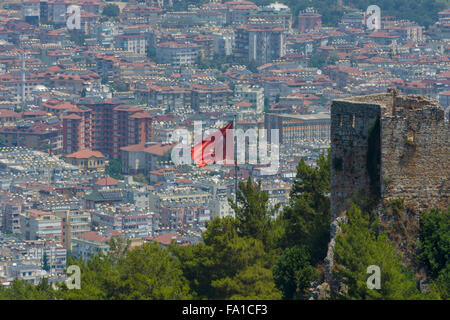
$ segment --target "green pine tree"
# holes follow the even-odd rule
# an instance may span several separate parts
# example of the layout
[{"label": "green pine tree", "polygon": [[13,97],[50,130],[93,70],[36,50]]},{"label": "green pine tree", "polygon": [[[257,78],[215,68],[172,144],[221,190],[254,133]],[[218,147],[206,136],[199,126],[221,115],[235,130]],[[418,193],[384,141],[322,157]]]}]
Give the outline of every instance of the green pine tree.
[{"label": "green pine tree", "polygon": [[[341,298],[350,299],[419,299],[421,296],[417,288],[412,272],[403,266],[400,258],[397,254],[394,245],[390,242],[385,233],[378,234],[377,221],[371,222],[370,215],[361,211],[354,203],[348,211],[346,217],[348,222],[341,224],[342,231],[338,234],[334,250],[334,256],[336,264],[333,272],[339,281],[347,286],[347,291]],[[381,289],[369,289],[367,285],[367,280],[370,275],[367,272],[367,268],[372,265],[379,266],[381,273]]]}]

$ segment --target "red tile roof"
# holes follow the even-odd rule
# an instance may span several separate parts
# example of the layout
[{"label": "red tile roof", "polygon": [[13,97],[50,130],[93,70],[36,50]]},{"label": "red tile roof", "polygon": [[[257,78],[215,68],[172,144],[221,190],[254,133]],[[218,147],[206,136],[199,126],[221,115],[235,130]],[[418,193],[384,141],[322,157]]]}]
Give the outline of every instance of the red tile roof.
[{"label": "red tile roof", "polygon": [[0,118],[11,118],[9,117],[20,118],[21,116],[21,114],[7,109],[0,109]]},{"label": "red tile roof", "polygon": [[134,113],[134,114],[129,117],[131,118],[152,118],[152,115],[149,113],[145,111],[141,112]]},{"label": "red tile roof", "polygon": [[139,144],[122,147],[121,150],[130,151],[142,151],[153,154],[161,156],[168,151],[174,147],[175,147],[175,144],[166,144],[158,143],[153,145]]},{"label": "red tile roof", "polygon": [[105,186],[116,186],[118,184],[118,180],[108,176],[105,178],[103,178],[94,183],[96,184],[94,185]]},{"label": "red tile roof", "polygon": [[63,119],[78,120],[79,120],[83,119],[79,116],[75,114],[70,114],[68,115],[63,117]]},{"label": "red tile roof", "polygon": [[235,105],[238,107],[243,107],[243,108],[247,107],[251,107],[252,105],[251,103],[244,101],[240,102]]},{"label": "red tile roof", "polygon": [[98,233],[94,231],[91,231],[83,233],[77,235],[77,237],[83,239],[92,241],[96,242],[105,243],[109,241],[110,239],[110,238],[103,236]]},{"label": "red tile roof", "polygon": [[87,159],[93,157],[100,158],[104,158],[104,156],[101,152],[88,149],[83,149],[68,155],[65,157],[68,158]]},{"label": "red tile roof", "polygon": [[111,230],[110,232],[109,230],[109,234],[113,237],[117,237],[121,235],[122,233],[119,231],[115,230]]},{"label": "red tile roof", "polygon": [[168,245],[173,241],[171,240],[176,240],[177,236],[176,234],[172,233],[167,233],[169,234],[165,234],[151,238],[149,238],[163,245]]}]

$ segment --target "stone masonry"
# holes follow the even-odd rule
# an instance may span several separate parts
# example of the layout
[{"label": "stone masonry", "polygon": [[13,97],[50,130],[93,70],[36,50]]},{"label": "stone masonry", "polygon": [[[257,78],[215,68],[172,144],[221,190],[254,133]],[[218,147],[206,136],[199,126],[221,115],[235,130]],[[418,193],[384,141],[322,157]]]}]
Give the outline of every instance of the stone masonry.
[{"label": "stone masonry", "polygon": [[449,122],[444,119],[444,110],[436,101],[420,96],[401,96],[393,89],[389,93],[354,97],[349,99],[333,101],[331,112],[331,213],[333,221],[348,209],[350,199],[359,191],[379,195],[380,203],[397,198],[403,198],[408,208],[417,214],[421,211],[435,207],[443,208],[450,205],[450,141]]},{"label": "stone masonry", "polygon": [[[333,252],[336,235],[338,231],[337,222],[345,220],[345,212],[349,207],[351,199],[359,192],[377,196],[378,209],[382,208],[384,203],[396,198],[404,199],[406,207],[410,213],[417,218],[420,212],[432,208],[442,208],[450,206],[450,139],[449,122],[444,119],[444,110],[435,100],[413,95],[401,96],[396,90],[392,89],[386,93],[354,97],[347,99],[333,101],[331,108],[331,218],[332,233],[327,256],[325,260],[325,280],[333,285],[331,270],[334,263]],[[378,210],[379,214],[383,215],[383,210]]]}]

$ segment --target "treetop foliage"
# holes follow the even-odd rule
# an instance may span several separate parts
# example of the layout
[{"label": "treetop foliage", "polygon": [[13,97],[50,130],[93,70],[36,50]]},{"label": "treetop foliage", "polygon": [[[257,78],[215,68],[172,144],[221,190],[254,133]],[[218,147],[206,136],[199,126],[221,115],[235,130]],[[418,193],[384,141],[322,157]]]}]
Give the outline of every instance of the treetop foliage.
[{"label": "treetop foliage", "polygon": [[[297,175],[291,191],[289,204],[283,208],[270,206],[269,196],[262,188],[261,182],[256,182],[251,179],[240,183],[236,201],[229,200],[236,217],[216,218],[208,223],[201,242],[195,245],[181,246],[173,243],[166,249],[154,241],[132,249],[129,242],[119,238],[113,238],[110,242],[110,251],[106,254],[100,252],[87,261],[69,258],[68,265],[75,264],[81,268],[81,290],[70,290],[62,283],[55,291],[45,278],[37,287],[15,279],[8,290],[0,285],[0,299],[307,299],[311,282],[323,280],[323,260],[327,252],[330,232],[330,154],[320,156],[315,166],[309,166],[302,159],[297,167]],[[347,213],[346,222],[340,225],[342,232],[338,234],[334,250],[335,266],[333,273],[346,288],[344,292],[334,292],[334,298],[350,299],[448,299],[450,272],[448,260],[450,243],[449,210],[433,210],[421,216],[417,259],[428,273],[430,284],[427,293],[419,293],[412,270],[405,266],[387,232],[381,230],[377,217],[374,213],[372,197],[360,193]],[[370,264],[381,268],[381,290],[371,290],[367,288],[367,268]],[[390,205],[394,215],[403,209],[403,201],[396,200]]]},{"label": "treetop foliage", "polygon": [[[336,263],[334,273],[340,281],[348,286],[348,291],[344,295],[345,298],[354,299],[415,299],[419,298],[419,292],[416,287],[415,278],[403,266],[400,258],[397,254],[394,246],[388,239],[385,233],[378,234],[377,230],[376,223],[371,223],[369,214],[361,211],[355,204],[346,212],[347,223],[341,223],[342,232],[338,234],[334,250],[334,255]],[[381,290],[373,290],[369,289],[366,282],[368,277],[367,268],[372,265],[380,267],[381,273]]]}]

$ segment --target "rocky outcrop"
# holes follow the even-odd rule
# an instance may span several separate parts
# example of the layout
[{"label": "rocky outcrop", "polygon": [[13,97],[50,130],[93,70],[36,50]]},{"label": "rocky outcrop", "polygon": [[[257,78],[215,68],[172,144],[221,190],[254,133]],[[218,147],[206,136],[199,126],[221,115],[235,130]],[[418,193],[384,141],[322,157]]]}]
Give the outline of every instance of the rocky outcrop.
[{"label": "rocky outcrop", "polygon": [[331,223],[330,228],[330,242],[329,242],[327,254],[324,260],[325,271],[324,274],[325,282],[329,283],[334,289],[338,285],[332,274],[332,270],[334,265],[334,247],[336,242],[336,238],[338,234],[341,230],[339,224],[346,221],[345,216],[342,216],[337,218]]}]

